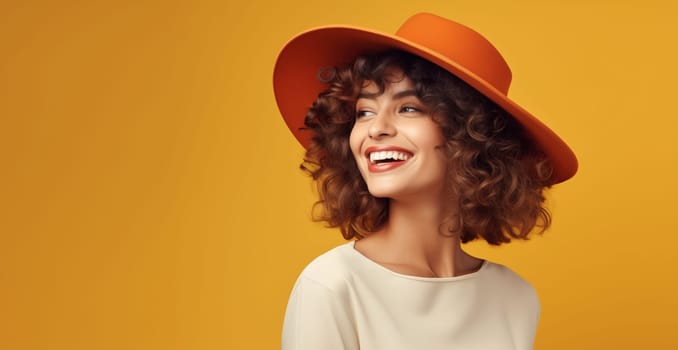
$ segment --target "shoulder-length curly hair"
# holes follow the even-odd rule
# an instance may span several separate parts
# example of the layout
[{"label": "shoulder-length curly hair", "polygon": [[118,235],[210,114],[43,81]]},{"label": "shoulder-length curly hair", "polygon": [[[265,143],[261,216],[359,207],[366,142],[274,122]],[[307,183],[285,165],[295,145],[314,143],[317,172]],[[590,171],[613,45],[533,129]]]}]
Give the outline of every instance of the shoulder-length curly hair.
[{"label": "shoulder-length curly hair", "polygon": [[361,88],[371,81],[383,92],[391,77],[390,70],[397,68],[412,81],[418,98],[426,105],[447,139],[446,148],[450,163],[450,181],[454,195],[450,200],[457,201],[458,211],[455,224],[449,233],[459,236],[464,243],[481,238],[494,245],[505,243],[514,238],[527,239],[529,233],[537,226],[542,233],[551,223],[550,213],[544,208],[544,189],[550,186],[551,168],[547,158],[532,146],[530,141],[524,137],[520,125],[501,108],[454,75],[419,57],[400,51],[390,51],[379,54],[360,56],[351,64],[336,71],[327,89],[320,94],[306,115],[305,126],[313,132],[312,142],[306,152],[301,168],[316,180],[320,198],[314,205],[314,220],[327,222],[330,227],[339,227],[345,239],[361,238],[380,229],[389,218],[389,199],[371,196],[361,176],[349,146],[349,136],[355,120],[355,104]]}]

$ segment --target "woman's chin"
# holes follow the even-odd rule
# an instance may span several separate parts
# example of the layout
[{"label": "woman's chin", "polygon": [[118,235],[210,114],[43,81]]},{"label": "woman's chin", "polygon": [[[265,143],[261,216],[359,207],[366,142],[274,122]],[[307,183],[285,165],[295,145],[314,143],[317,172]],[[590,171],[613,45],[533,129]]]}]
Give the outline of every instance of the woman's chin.
[{"label": "woman's chin", "polygon": [[380,185],[378,186],[368,186],[368,189],[371,195],[377,198],[402,199],[410,197],[414,194],[420,192],[409,187],[398,186],[390,185]]}]

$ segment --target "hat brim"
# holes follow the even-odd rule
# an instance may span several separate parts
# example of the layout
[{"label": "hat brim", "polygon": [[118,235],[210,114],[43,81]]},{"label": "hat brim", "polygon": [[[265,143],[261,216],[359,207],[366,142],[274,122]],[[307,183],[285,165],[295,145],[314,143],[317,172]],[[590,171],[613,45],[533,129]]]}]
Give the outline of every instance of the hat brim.
[{"label": "hat brim", "polygon": [[432,62],[463,80],[501,107],[523,127],[525,133],[544,154],[551,160],[553,168],[552,180],[553,184],[565,181],[576,173],[578,166],[577,159],[573,152],[562,139],[543,123],[490,84],[454,61],[427,48],[397,36],[359,27],[345,26],[329,26],[312,29],[296,36],[285,45],[279,55],[274,70],[273,79],[276,101],[283,117],[290,130],[305,148],[309,146],[312,135],[310,131],[303,129],[306,112],[321,91],[326,89],[327,85],[318,79],[318,71],[324,67],[341,67],[351,62],[359,55],[380,52],[392,49],[396,49],[411,53]]}]

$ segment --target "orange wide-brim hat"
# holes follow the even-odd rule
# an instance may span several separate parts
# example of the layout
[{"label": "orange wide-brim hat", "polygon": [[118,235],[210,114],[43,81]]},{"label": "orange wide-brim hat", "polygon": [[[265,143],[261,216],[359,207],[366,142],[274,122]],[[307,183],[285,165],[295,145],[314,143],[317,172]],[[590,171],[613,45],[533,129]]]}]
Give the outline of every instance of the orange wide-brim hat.
[{"label": "orange wide-brim hat", "polygon": [[506,111],[522,126],[527,136],[550,160],[553,167],[552,184],[562,182],[572,177],[577,171],[578,163],[575,155],[565,142],[543,123],[506,96],[512,79],[510,68],[496,48],[478,32],[458,23],[429,13],[420,13],[409,18],[394,35],[352,26],[331,26],[315,28],[304,32],[291,39],[283,48],[278,57],[274,70],[274,91],[279,109],[290,130],[306,149],[310,144],[312,132],[304,128],[304,119],[307,111],[320,93],[328,88],[325,75],[335,67],[341,67],[352,62],[359,55],[397,49],[419,56],[441,67],[466,82]]}]

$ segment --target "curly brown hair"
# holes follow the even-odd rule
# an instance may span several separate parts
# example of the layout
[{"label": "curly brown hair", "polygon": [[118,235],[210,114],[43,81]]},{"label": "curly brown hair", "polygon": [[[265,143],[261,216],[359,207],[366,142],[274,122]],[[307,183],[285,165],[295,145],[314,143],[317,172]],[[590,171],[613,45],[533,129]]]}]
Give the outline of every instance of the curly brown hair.
[{"label": "curly brown hair", "polygon": [[526,239],[535,226],[542,232],[550,226],[551,216],[544,206],[544,190],[551,185],[552,169],[548,160],[524,135],[519,124],[501,108],[457,77],[430,62],[411,54],[399,51],[389,51],[377,54],[361,56],[345,67],[336,70],[327,89],[320,94],[306,115],[305,126],[313,132],[312,142],[306,152],[301,168],[316,180],[320,199],[314,205],[314,220],[327,222],[330,227],[339,227],[345,239],[361,238],[381,228],[389,218],[389,199],[371,196],[361,176],[349,146],[349,136],[355,120],[355,104],[361,89],[368,82],[374,82],[382,93],[390,82],[392,69],[397,68],[412,81],[418,98],[428,107],[447,140],[446,149],[450,163],[450,181],[459,210],[452,234],[458,234],[463,243],[482,238],[492,245],[507,243],[513,238]]}]

